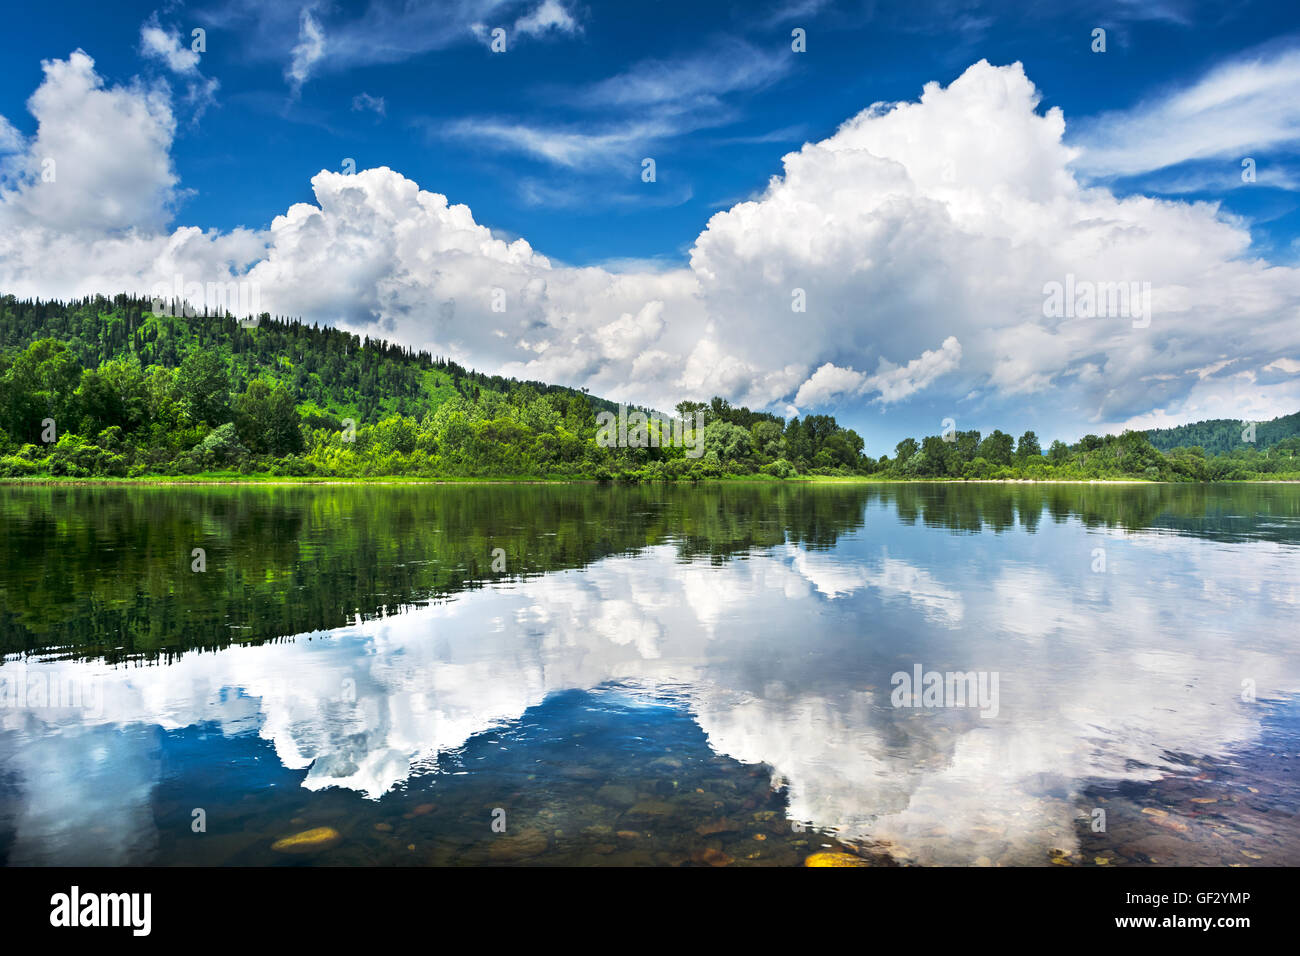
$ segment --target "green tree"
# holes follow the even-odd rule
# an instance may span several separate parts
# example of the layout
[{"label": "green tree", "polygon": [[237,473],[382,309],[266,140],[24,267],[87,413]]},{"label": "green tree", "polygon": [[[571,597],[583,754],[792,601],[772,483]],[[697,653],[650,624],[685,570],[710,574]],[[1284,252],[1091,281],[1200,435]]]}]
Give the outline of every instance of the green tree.
[{"label": "green tree", "polygon": [[76,427],[80,417],[76,392],[82,376],[81,366],[69,346],[52,338],[41,338],[16,355],[0,381],[4,385],[0,390],[0,425],[18,442],[36,442],[41,440],[44,418],[54,419],[57,433],[66,432]]},{"label": "green tree", "polygon": [[182,407],[194,421],[214,426],[229,421],[231,416],[229,371],[225,359],[216,352],[199,349],[190,352],[184,359],[176,373],[174,383],[178,399]]},{"label": "green tree", "polygon": [[273,387],[259,378],[251,382],[235,402],[235,425],[239,441],[254,453],[279,456],[302,452],[304,444],[294,398],[287,386],[279,383]]},{"label": "green tree", "polygon": [[774,422],[765,420],[761,420],[754,423],[751,429],[752,444],[756,454],[765,459],[772,459],[779,458],[782,447],[783,431],[782,427]]},{"label": "green tree", "polygon": [[921,459],[917,464],[917,474],[932,477],[941,477],[958,473],[955,464],[954,443],[945,442],[940,436],[928,436],[922,441]]},{"label": "green tree", "polygon": [[1039,441],[1035,433],[1031,430],[1024,433],[1020,438],[1016,448],[1016,457],[1021,461],[1041,457],[1042,451]]},{"label": "green tree", "polygon": [[978,455],[994,465],[1011,465],[1014,440],[1012,436],[996,429],[979,444]]},{"label": "green tree", "polygon": [[704,444],[705,454],[714,453],[720,462],[724,463],[747,458],[751,451],[751,435],[746,429],[722,420],[713,420],[705,427]]}]

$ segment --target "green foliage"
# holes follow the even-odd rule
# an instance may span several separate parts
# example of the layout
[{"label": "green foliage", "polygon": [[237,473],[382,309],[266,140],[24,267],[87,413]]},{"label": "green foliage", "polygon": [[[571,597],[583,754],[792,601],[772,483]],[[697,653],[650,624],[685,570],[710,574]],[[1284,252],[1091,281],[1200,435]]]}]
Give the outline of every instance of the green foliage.
[{"label": "green foliage", "polygon": [[[699,414],[704,424],[702,449],[673,446],[668,429],[651,424],[648,447],[607,447],[597,441],[597,415],[619,407],[584,391],[481,374],[441,357],[334,329],[266,317],[256,328],[244,329],[230,316],[156,317],[144,299],[93,297],[67,303],[16,300],[0,296],[0,477],[19,478],[222,474],[344,477],[538,477],[673,481],[735,476],[866,475],[904,479],[1079,479],[1140,478],[1166,481],[1217,481],[1300,476],[1300,414],[1257,425],[1256,443],[1241,442],[1242,423],[1211,422],[1160,432],[1084,437],[1072,445],[1055,440],[1044,457],[1037,434],[955,432],[898,442],[895,458],[865,456],[863,438],[824,414],[789,419],[732,405],[723,398],[678,403],[676,410],[693,428]],[[1206,439],[1164,444],[1172,433]]]},{"label": "green foliage", "polygon": [[778,478],[784,479],[793,477],[797,475],[797,470],[792,463],[785,459],[781,458],[762,467],[762,473]]},{"label": "green foliage", "polygon": [[283,384],[270,385],[259,378],[250,383],[244,393],[236,399],[234,411],[236,432],[240,442],[256,454],[280,457],[302,451],[304,442],[292,392]]},{"label": "green foliage", "polygon": [[909,437],[902,440],[896,446],[896,461],[900,464],[906,463],[910,459],[918,452],[920,447],[915,439]]},{"label": "green foliage", "polygon": [[989,436],[979,443],[977,454],[995,465],[1010,465],[1012,460],[1013,440],[1012,436],[996,429]]},{"label": "green foliage", "polygon": [[1031,459],[1041,457],[1042,452],[1038,438],[1033,431],[1026,431],[1019,440],[1016,447],[1016,458],[1022,462]]},{"label": "green foliage", "polygon": [[[864,473],[863,439],[825,415],[791,420],[733,405],[723,399],[680,403],[678,412],[704,421],[702,457],[672,443],[670,429],[651,426],[657,442],[646,448],[603,447],[596,442],[597,412],[617,412],[619,406],[579,390],[478,374],[443,358],[333,329],[265,317],[257,327],[245,330],[231,316],[153,316],[146,300],[117,295],[62,303],[0,299],[0,477],[218,474],[363,477],[562,477],[673,481],[726,476]],[[44,419],[54,418],[60,443],[45,440]]]},{"label": "green foliage", "polygon": [[226,360],[217,352],[197,349],[188,354],[175,374],[174,385],[179,403],[193,421],[215,426],[229,421],[231,416],[230,393],[230,377]]},{"label": "green foliage", "polygon": [[1165,429],[1153,429],[1146,433],[1151,444],[1160,451],[1169,452],[1180,447],[1201,447],[1206,455],[1219,456],[1252,447],[1261,452],[1270,450],[1289,440],[1300,440],[1300,412],[1256,424],[1253,443],[1242,439],[1249,423],[1234,419],[1213,419]]},{"label": "green foliage", "polygon": [[937,436],[926,436],[920,444],[910,438],[898,443],[898,457],[892,462],[884,457],[869,470],[880,477],[904,479],[928,478],[1070,480],[1142,479],[1161,481],[1218,481],[1260,478],[1300,478],[1300,437],[1286,439],[1262,454],[1252,446],[1236,449],[1229,455],[1208,457],[1203,448],[1173,448],[1165,455],[1153,446],[1142,432],[1126,431],[1120,435],[1086,435],[1072,446],[1056,439],[1044,457],[1035,432],[1024,432],[1012,455],[1013,441],[1010,435],[997,430],[980,442],[978,432],[957,432],[948,442]]}]

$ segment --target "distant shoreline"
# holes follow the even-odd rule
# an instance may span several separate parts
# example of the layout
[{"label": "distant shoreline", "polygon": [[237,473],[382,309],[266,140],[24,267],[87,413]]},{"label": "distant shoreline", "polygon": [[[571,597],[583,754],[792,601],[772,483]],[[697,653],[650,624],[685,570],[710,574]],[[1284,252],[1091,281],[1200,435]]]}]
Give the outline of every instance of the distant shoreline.
[{"label": "distant shoreline", "polygon": [[319,476],[219,477],[183,476],[136,477],[132,478],[44,476],[40,477],[0,478],[0,486],[54,486],[77,485],[138,486],[255,486],[479,485],[630,485],[761,484],[769,485],[835,484],[1084,485],[1169,485],[1173,486],[1275,484],[1300,484],[1300,479],[1247,479],[1212,481],[1166,482],[1135,478],[1111,479],[1042,479],[1020,478],[981,479],[943,478],[891,478],[868,476],[812,476],[782,479],[763,476],[735,476],[692,480],[627,482],[616,479],[520,477],[433,478],[390,476],[367,478],[339,478]]}]

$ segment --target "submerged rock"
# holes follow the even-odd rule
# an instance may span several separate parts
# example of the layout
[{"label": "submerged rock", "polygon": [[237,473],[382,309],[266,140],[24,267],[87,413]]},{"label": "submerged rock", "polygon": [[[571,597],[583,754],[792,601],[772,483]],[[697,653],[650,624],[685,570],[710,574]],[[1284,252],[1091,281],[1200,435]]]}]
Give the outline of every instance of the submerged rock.
[{"label": "submerged rock", "polygon": [[629,787],[616,784],[607,784],[598,789],[596,793],[597,800],[604,804],[619,807],[628,807],[637,802],[636,791]]},{"label": "submerged rock", "polygon": [[692,853],[691,861],[717,867],[722,867],[734,862],[734,858],[719,849],[713,848],[705,848]]},{"label": "submerged rock", "polygon": [[494,861],[507,862],[524,859],[541,854],[548,848],[547,836],[538,829],[526,829],[515,835],[497,838],[489,849],[489,855]]},{"label": "submerged rock", "polygon": [[818,852],[807,857],[804,861],[804,867],[870,867],[869,862],[853,854],[840,852]]},{"label": "submerged rock", "polygon": [[671,815],[674,811],[674,805],[666,801],[650,799],[639,802],[632,806],[627,812],[628,816],[645,817],[658,817]]},{"label": "submerged rock", "polygon": [[736,832],[741,828],[737,825],[724,817],[703,823],[695,828],[695,832],[701,836],[710,836],[723,833]]},{"label": "submerged rock", "polygon": [[339,832],[331,827],[316,827],[278,840],[272,844],[271,849],[276,852],[293,853],[309,852],[327,848],[338,842],[341,838]]}]

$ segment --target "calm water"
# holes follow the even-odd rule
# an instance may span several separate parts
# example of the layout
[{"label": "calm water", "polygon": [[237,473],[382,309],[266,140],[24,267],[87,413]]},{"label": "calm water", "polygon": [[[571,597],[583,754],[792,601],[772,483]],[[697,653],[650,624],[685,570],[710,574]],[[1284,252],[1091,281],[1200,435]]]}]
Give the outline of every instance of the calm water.
[{"label": "calm water", "polygon": [[[401,865],[420,864],[800,864],[817,852],[849,853],[874,865],[1300,865],[1300,745],[1300,486],[729,485],[709,487],[0,488],[0,859],[9,864]],[[323,840],[288,853],[276,840],[325,827]],[[915,697],[901,683],[921,673]]]}]

